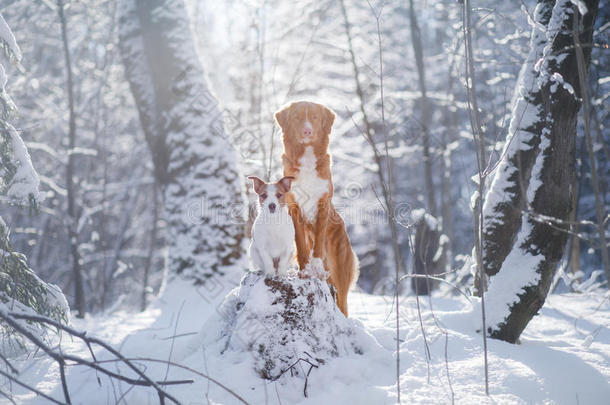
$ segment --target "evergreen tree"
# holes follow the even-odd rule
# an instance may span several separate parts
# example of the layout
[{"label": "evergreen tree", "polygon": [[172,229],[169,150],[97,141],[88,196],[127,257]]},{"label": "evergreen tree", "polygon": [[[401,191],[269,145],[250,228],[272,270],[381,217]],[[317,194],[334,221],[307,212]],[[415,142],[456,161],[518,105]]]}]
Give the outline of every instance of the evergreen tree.
[{"label": "evergreen tree", "polygon": [[164,199],[165,217],[168,223],[168,262],[170,278],[176,275],[199,283],[222,271],[221,267],[235,263],[243,254],[242,240],[244,235],[243,200],[242,182],[237,165],[236,154],[227,137],[220,108],[205,79],[203,67],[196,51],[185,6],[183,0],[123,0],[120,7],[119,28],[120,45],[127,77],[136,102],[147,142],[153,156],[156,180],[161,184]]},{"label": "evergreen tree", "polygon": [[[35,312],[67,323],[69,309],[65,297],[57,286],[43,282],[28,266],[26,256],[12,249],[9,239],[9,228],[0,216],[0,311]],[[17,130],[8,122],[10,114],[15,111],[15,107],[5,89],[7,78],[4,66],[0,62],[0,204],[5,205],[12,204],[35,209],[41,199],[41,195],[38,190],[39,178],[33,166],[26,147]],[[21,53],[13,35],[2,16],[0,14],[0,43],[8,60],[18,65],[21,58]],[[20,342],[13,329],[0,323],[0,343],[10,346]],[[39,324],[24,324],[31,331],[39,335],[45,332]]]}]

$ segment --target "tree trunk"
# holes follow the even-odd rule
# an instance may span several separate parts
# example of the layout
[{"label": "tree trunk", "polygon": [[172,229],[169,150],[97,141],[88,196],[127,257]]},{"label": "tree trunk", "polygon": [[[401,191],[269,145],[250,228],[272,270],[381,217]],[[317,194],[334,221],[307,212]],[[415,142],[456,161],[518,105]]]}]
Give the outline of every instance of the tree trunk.
[{"label": "tree trunk", "polygon": [[158,185],[154,180],[152,194],[153,201],[151,224],[152,226],[148,251],[144,268],[141,302],[141,311],[145,310],[148,304],[149,285],[150,271],[154,263],[158,229]]},{"label": "tree trunk", "polygon": [[599,238],[602,261],[607,282],[607,286],[610,290],[610,261],[605,234],[606,230],[605,221],[605,205],[600,190],[600,183],[598,180],[597,165],[595,153],[593,146],[591,133],[590,116],[589,99],[587,85],[587,62],[584,55],[582,45],[578,34],[581,28],[577,13],[575,19],[573,20],[574,28],[573,32],[574,36],[574,43],[577,60],[578,74],[583,103],[583,114],[585,133],[585,137],[591,170],[591,178],[594,190],[595,201],[597,220],[597,227]]},{"label": "tree trunk", "polygon": [[580,240],[578,236],[579,231],[578,218],[578,203],[580,183],[578,180],[578,176],[574,176],[573,182],[571,187],[572,189],[571,211],[569,217],[571,234],[569,238],[569,243],[568,245],[570,249],[569,258],[569,265],[570,271],[574,274],[578,271],[580,271]]},{"label": "tree trunk", "polygon": [[[578,79],[578,70],[572,33],[573,19],[578,11],[569,0],[539,0],[534,15],[535,25],[532,29],[530,53],[521,71],[508,135],[501,159],[485,200],[483,226],[483,262],[486,274],[490,277],[487,307],[488,331],[492,337],[514,343],[532,318],[543,305],[567,239],[567,222],[570,212],[570,189],[573,182],[575,158],[576,121],[582,92]],[[580,31],[580,43],[590,43],[599,0],[586,0],[587,12],[582,18],[584,29]],[[587,68],[591,48],[585,48],[585,58]]]},{"label": "tree trunk", "polygon": [[426,89],[421,32],[418,25],[413,3],[413,0],[409,0],[410,7],[409,11],[411,40],[413,47],[418,74],[421,97],[421,119],[420,126],[422,130],[423,142],[424,175],[425,181],[427,204],[427,209],[433,217],[437,217],[436,201],[435,197],[432,170],[432,159],[430,149],[430,142],[429,125],[430,115],[429,106]]},{"label": "tree trunk", "polygon": [[[413,264],[413,273],[418,275],[435,276],[444,272],[446,263],[445,260],[448,239],[442,233],[442,228],[438,220],[423,210],[415,210],[412,214],[412,220],[415,225]],[[415,277],[411,280],[413,291],[418,295],[429,295],[433,289],[437,288],[439,282],[428,278]]]},{"label": "tree trunk", "polygon": [[199,284],[215,274],[223,274],[222,267],[233,264],[243,256],[242,240],[244,235],[244,198],[236,154],[225,132],[222,113],[205,79],[204,71],[195,47],[184,2],[180,0],[122,0],[119,21],[119,40],[127,77],[137,105],[141,122],[154,164],[156,177],[160,184],[164,202],[164,213],[168,226],[168,262],[170,279],[178,275]]},{"label": "tree trunk", "polygon": [[76,120],[74,108],[73,81],[72,67],[67,32],[67,23],[64,11],[64,0],[58,0],[57,7],[61,30],[67,75],[67,86],[69,109],[68,160],[66,170],[66,183],[68,211],[68,222],[67,226],[71,253],[75,296],[75,306],[78,312],[77,317],[83,319],[85,312],[85,303],[82,271],[80,254],[78,250],[78,239],[77,224],[78,220],[75,207],[76,191],[73,177],[74,169],[74,155],[73,151],[75,147],[76,133]]}]

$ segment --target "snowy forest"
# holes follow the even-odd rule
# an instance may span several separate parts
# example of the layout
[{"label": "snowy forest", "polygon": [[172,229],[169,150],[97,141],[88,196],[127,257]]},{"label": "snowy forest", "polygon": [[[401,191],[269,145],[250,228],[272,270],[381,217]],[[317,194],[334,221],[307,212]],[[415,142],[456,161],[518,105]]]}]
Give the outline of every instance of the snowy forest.
[{"label": "snowy forest", "polygon": [[0,0],[0,404],[608,404],[610,393],[610,4],[609,0],[214,0]]}]

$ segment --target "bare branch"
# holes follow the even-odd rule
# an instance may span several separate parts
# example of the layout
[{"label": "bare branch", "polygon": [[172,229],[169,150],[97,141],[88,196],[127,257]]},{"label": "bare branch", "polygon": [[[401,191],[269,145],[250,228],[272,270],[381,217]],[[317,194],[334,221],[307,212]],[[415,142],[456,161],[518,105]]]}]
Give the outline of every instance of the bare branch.
[{"label": "bare branch", "polygon": [[400,282],[401,281],[408,278],[420,278],[433,280],[445,283],[449,285],[457,291],[468,300],[468,302],[472,303],[472,302],[469,296],[465,293],[457,286],[453,283],[444,279],[444,278],[433,276],[431,276],[427,274],[406,274],[408,275],[404,275],[400,278]]},{"label": "bare branch", "polygon": [[42,397],[56,404],[63,405],[66,403],[61,402],[49,396],[37,389],[23,382],[17,378],[7,373],[0,369],[0,375],[2,375],[13,382]]},{"label": "bare branch", "polygon": [[18,370],[16,369],[2,353],[0,353],[0,360],[1,360],[6,364],[10,371],[14,374],[19,374]]},{"label": "bare branch", "polygon": [[481,122],[479,115],[475,86],[475,76],[474,67],[470,17],[471,9],[469,0],[465,0],[463,4],[463,19],[464,45],[466,61],[466,72],[468,96],[468,109],[473,137],[475,144],[478,148],[476,156],[478,171],[478,188],[474,210],[475,246],[475,260],[479,277],[480,287],[483,346],[484,350],[485,392],[489,396],[489,379],[487,349],[487,340],[485,308],[485,280],[483,270],[482,256],[483,244],[483,205],[482,201],[483,195],[484,181],[486,174],[483,168],[485,160],[485,150]]},{"label": "bare branch", "polygon": [[[202,377],[208,380],[218,386],[222,388],[233,396],[245,405],[249,405],[249,403],[244,399],[232,390],[220,382],[213,378],[207,375],[187,366],[170,361],[165,360],[142,357],[135,357],[133,358],[126,358],[126,360],[131,361],[143,361],[155,363],[170,364],[171,366],[179,368],[185,370]],[[112,359],[110,360],[104,360],[98,362],[100,363],[119,362],[123,360],[119,359]]]},{"label": "bare branch", "polygon": [[[51,319],[41,316],[29,315],[11,312],[0,311],[0,317],[8,324],[25,337],[36,346],[43,350],[46,354],[59,364],[62,375],[62,385],[64,392],[66,403],[70,403],[69,394],[67,390],[67,384],[62,368],[64,368],[66,360],[72,361],[77,364],[84,365],[101,372],[111,377],[125,382],[132,385],[149,386],[154,387],[160,396],[166,397],[176,404],[181,404],[176,398],[164,390],[160,385],[166,385],[175,384],[178,382],[155,382],[147,376],[131,362],[116,350],[104,342],[98,339],[86,336],[86,332],[80,332]],[[41,323],[53,326],[58,329],[62,330],[84,341],[99,345],[113,354],[138,375],[141,379],[133,379],[111,371],[99,366],[98,362],[93,362],[86,360],[74,355],[56,352],[35,336],[15,320],[18,319]],[[191,380],[185,383],[191,383]]]}]

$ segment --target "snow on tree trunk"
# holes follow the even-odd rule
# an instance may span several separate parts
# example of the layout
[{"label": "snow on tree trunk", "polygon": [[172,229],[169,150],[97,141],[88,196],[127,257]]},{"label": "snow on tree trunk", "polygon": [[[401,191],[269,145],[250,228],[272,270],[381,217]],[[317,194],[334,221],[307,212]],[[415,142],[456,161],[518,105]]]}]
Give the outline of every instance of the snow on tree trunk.
[{"label": "snow on tree trunk", "polygon": [[214,274],[222,272],[221,267],[232,264],[243,255],[242,239],[244,234],[243,204],[244,198],[235,150],[227,138],[220,109],[215,98],[208,88],[202,65],[195,47],[184,2],[180,0],[123,0],[120,7],[119,28],[120,46],[127,77],[138,108],[140,119],[153,160],[156,176],[162,187],[164,202],[164,216],[168,223],[168,262],[170,278],[177,275],[200,284]]},{"label": "snow on tree trunk", "polygon": [[[558,263],[562,256],[567,237],[567,226],[560,222],[568,219],[570,210],[570,187],[574,174],[576,126],[577,113],[580,107],[577,62],[573,47],[572,27],[574,15],[577,9],[570,0],[539,0],[532,20],[531,51],[522,68],[514,100],[510,128],[500,162],[485,198],[483,233],[483,263],[489,282],[487,301],[488,332],[493,337],[514,343],[531,319],[543,305]],[[582,43],[590,43],[598,2],[591,0],[585,2],[588,10],[582,19],[584,26],[580,36]],[[586,48],[587,67],[591,48]]]},{"label": "snow on tree trunk", "polygon": [[[259,273],[249,272],[242,279],[240,285],[229,294],[218,311],[224,321],[224,326],[219,338],[223,343],[224,351],[248,352],[254,357],[254,369],[263,379],[276,380],[290,369],[290,373],[299,373],[300,368],[308,370],[312,364],[318,367],[339,356],[362,354],[368,346],[368,340],[361,328],[355,327],[355,321],[349,320],[339,311],[329,284],[317,278],[269,278]],[[304,364],[291,368],[302,359]]]}]

